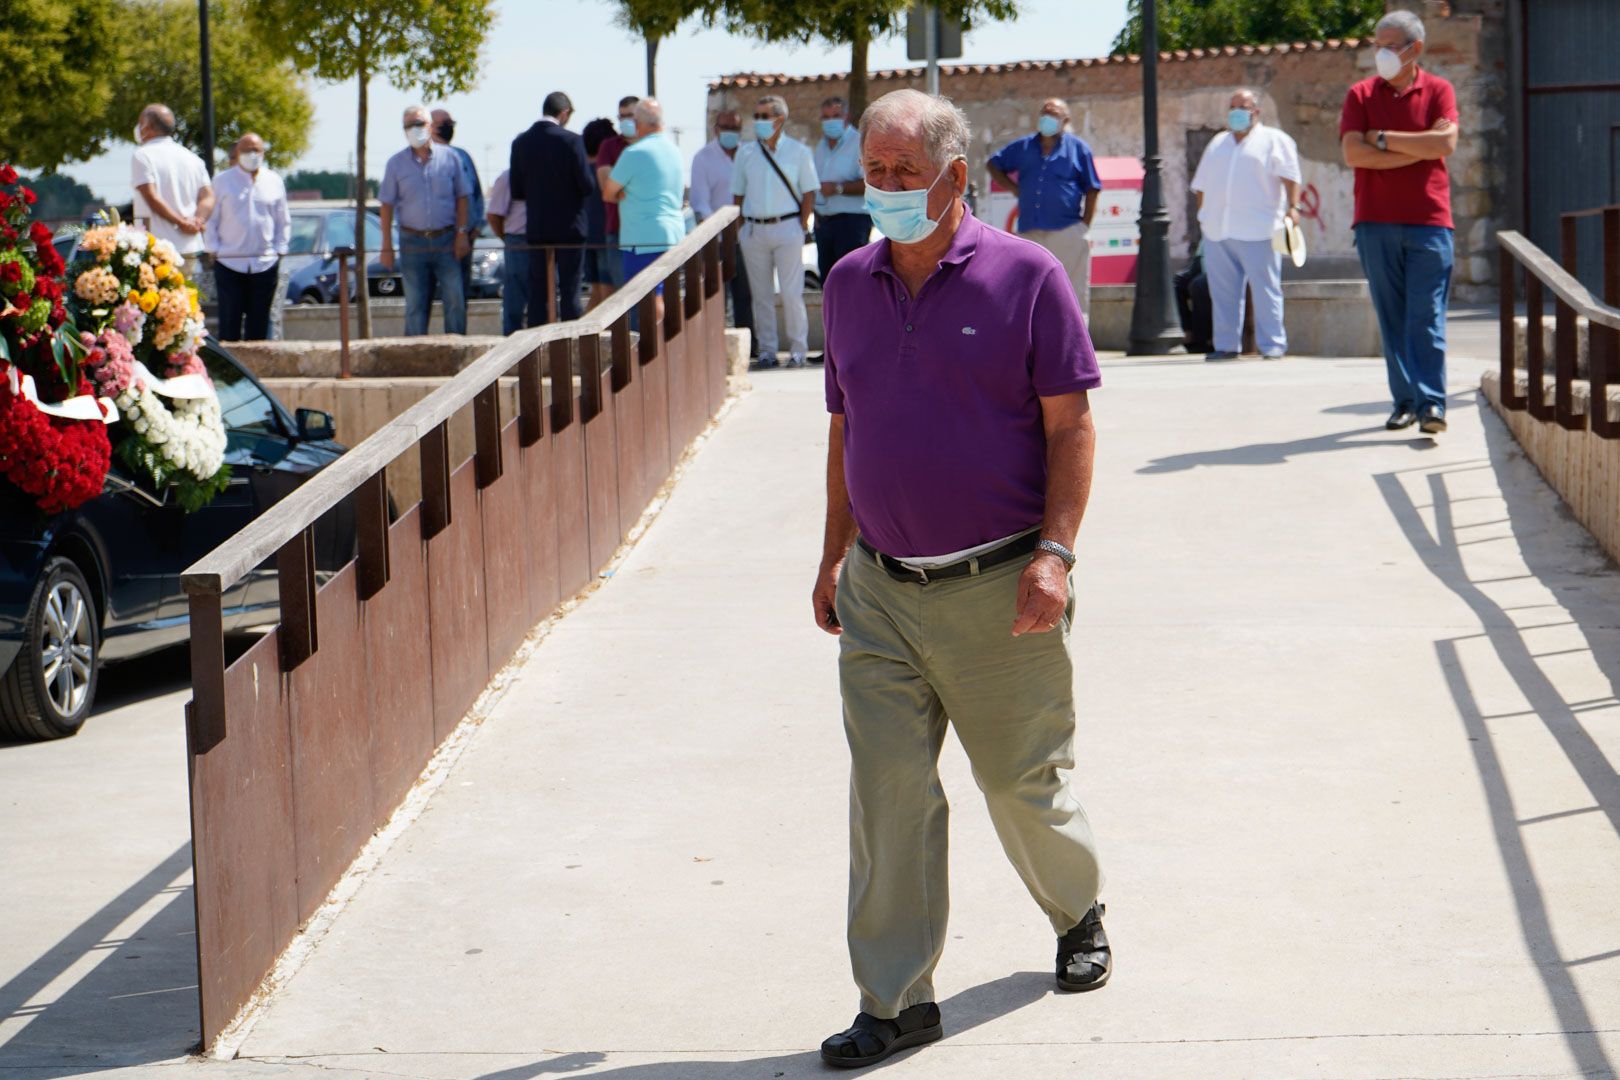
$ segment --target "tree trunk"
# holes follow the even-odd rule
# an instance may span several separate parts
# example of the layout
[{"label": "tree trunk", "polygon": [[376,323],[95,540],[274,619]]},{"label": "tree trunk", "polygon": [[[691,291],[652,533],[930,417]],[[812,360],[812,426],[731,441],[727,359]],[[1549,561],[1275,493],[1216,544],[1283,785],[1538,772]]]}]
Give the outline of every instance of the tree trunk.
[{"label": "tree trunk", "polygon": [[646,83],[647,87],[646,96],[656,98],[656,60],[660,39],[657,35],[647,35],[646,40]]},{"label": "tree trunk", "polygon": [[369,339],[372,335],[371,314],[369,304],[368,260],[366,251],[365,230],[367,209],[366,160],[366,140],[368,113],[367,85],[370,73],[363,62],[359,68],[358,122],[355,179],[355,197],[356,207],[354,248],[356,255],[351,269],[356,278],[356,291],[358,303],[358,338]]},{"label": "tree trunk", "polygon": [[857,123],[868,102],[868,52],[870,41],[869,32],[864,29],[859,30],[851,45],[851,58],[848,93],[849,114],[851,123]]}]

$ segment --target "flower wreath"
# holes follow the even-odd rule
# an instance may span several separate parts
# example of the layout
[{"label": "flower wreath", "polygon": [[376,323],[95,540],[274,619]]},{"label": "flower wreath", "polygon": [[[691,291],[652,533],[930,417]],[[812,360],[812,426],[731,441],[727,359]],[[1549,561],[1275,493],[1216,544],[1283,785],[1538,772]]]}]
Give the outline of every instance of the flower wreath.
[{"label": "flower wreath", "polygon": [[[110,462],[110,444],[105,423],[98,421],[87,422],[47,416],[20,392],[13,393],[9,380],[0,377],[0,475],[31,497],[46,514],[55,514],[81,505],[100,494]],[[89,394],[87,383],[80,390]]]},{"label": "flower wreath", "polygon": [[224,461],[227,439],[217,395],[203,374],[190,372],[172,380],[155,380],[138,361],[134,378],[116,399],[116,406],[131,432],[118,446],[119,459],[128,467],[150,477],[158,490],[173,487],[179,505],[189,514],[203,507],[227,488],[232,473]]}]

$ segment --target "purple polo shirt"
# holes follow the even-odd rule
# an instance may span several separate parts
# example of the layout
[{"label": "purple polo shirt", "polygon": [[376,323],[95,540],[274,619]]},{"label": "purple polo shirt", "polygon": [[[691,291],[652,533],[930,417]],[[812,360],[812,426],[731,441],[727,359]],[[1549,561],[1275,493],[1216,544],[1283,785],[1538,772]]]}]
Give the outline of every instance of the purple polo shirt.
[{"label": "purple polo shirt", "polygon": [[891,556],[932,557],[973,547],[1040,525],[1045,512],[1046,448],[1040,398],[1097,388],[1101,381],[1095,353],[1068,276],[1056,258],[1037,244],[984,225],[968,213],[938,267],[912,299],[893,268],[888,239],[866,246],[838,261],[824,286],[826,399],[829,412],[845,415],[844,467],[853,515],[864,539]]}]

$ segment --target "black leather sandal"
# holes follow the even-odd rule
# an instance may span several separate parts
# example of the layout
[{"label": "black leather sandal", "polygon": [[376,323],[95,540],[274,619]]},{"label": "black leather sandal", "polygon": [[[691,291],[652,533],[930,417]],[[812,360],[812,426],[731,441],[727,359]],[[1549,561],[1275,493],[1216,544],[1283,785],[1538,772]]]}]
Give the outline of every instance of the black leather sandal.
[{"label": "black leather sandal", "polygon": [[1111,951],[1101,920],[1106,908],[1098,901],[1080,922],[1059,938],[1056,959],[1056,978],[1059,989],[1072,992],[1082,992],[1096,989],[1106,984],[1111,974]]},{"label": "black leather sandal", "polygon": [[941,1014],[936,1004],[931,1002],[916,1005],[902,1011],[892,1020],[880,1019],[864,1012],[859,1013],[850,1028],[825,1040],[821,1046],[821,1058],[826,1063],[837,1067],[856,1068],[875,1064],[903,1049],[935,1041],[942,1037]]}]

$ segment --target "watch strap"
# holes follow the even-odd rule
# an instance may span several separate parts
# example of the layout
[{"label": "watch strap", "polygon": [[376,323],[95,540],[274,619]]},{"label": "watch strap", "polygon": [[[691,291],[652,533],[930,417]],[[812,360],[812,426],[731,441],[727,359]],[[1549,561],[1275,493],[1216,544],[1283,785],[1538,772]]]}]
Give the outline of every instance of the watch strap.
[{"label": "watch strap", "polygon": [[1043,538],[1036,545],[1037,552],[1048,552],[1057,556],[1063,561],[1068,568],[1072,569],[1077,561],[1075,554],[1068,548],[1053,540]]}]

